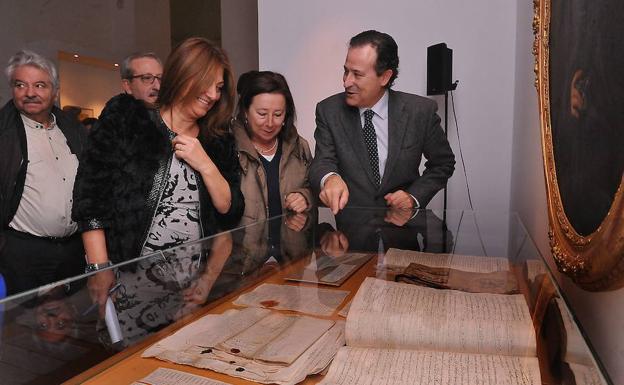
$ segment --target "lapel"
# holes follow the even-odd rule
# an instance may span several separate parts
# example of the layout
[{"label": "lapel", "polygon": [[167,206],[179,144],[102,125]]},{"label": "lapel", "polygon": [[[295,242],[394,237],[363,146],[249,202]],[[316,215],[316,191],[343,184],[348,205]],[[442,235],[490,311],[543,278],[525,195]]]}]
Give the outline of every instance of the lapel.
[{"label": "lapel", "polygon": [[362,126],[358,108],[348,106],[344,103],[343,113],[341,117],[342,128],[348,141],[352,147],[355,154],[359,162],[365,170],[370,182],[374,186],[376,186],[376,182],[371,168],[366,145],[364,141],[362,130]]},{"label": "lapel", "polygon": [[407,128],[405,114],[405,107],[403,102],[394,91],[389,90],[388,111],[388,154],[382,180],[380,186],[383,189],[388,182],[395,167],[397,161]]}]

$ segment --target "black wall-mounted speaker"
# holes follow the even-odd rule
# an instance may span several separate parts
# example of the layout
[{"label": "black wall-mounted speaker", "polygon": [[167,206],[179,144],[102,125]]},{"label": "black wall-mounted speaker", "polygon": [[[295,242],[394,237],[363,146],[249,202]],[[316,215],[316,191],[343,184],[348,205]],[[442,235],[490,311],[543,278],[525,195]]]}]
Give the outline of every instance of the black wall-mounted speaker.
[{"label": "black wall-mounted speaker", "polygon": [[445,93],[445,92],[453,89],[452,80],[452,49],[447,48],[446,42],[427,47],[427,95],[440,95]]}]

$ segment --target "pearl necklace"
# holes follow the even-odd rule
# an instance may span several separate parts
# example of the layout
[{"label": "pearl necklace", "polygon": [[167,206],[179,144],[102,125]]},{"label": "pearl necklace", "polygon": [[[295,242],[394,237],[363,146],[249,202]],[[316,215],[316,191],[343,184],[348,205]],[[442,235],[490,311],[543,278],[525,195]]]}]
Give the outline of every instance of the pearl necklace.
[{"label": "pearl necklace", "polygon": [[274,143],[270,148],[266,149],[262,148],[258,146],[252,141],[252,144],[257,151],[262,154],[269,154],[273,152],[276,148],[278,143],[278,139],[276,138]]}]

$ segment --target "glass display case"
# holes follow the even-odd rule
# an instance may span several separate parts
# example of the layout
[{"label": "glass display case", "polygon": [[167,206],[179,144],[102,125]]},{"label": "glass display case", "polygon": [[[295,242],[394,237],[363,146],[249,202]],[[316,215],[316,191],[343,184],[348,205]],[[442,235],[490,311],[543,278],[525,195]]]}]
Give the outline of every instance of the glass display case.
[{"label": "glass display case", "polygon": [[[0,302],[2,331],[0,343],[0,384],[101,384],[138,382],[159,368],[168,368],[233,384],[251,384],[250,378],[263,383],[381,383],[376,376],[382,376],[387,383],[432,383],[611,384],[584,337],[518,216],[512,213],[459,211],[388,211],[379,209],[349,208],[335,216],[325,208],[304,214],[286,215],[132,260],[97,272],[78,276],[20,293],[12,293]],[[245,351],[251,342],[242,337],[250,335],[256,344],[263,324],[274,322],[285,330],[264,341],[261,349]],[[235,329],[244,320],[258,329]],[[277,364],[266,356],[287,356]],[[335,338],[327,342],[331,331]]]}]

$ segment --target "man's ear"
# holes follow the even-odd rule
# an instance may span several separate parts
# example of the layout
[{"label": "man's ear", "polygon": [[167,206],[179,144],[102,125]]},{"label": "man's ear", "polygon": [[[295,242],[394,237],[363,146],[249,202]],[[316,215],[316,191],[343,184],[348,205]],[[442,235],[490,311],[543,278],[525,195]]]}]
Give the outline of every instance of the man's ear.
[{"label": "man's ear", "polygon": [[392,76],[393,72],[391,69],[387,69],[382,73],[381,78],[382,87],[386,87],[388,85],[389,81]]},{"label": "man's ear", "polygon": [[121,86],[122,84],[122,90],[127,94],[128,94],[132,95],[132,91],[130,87],[130,81],[127,79],[122,79]]}]

